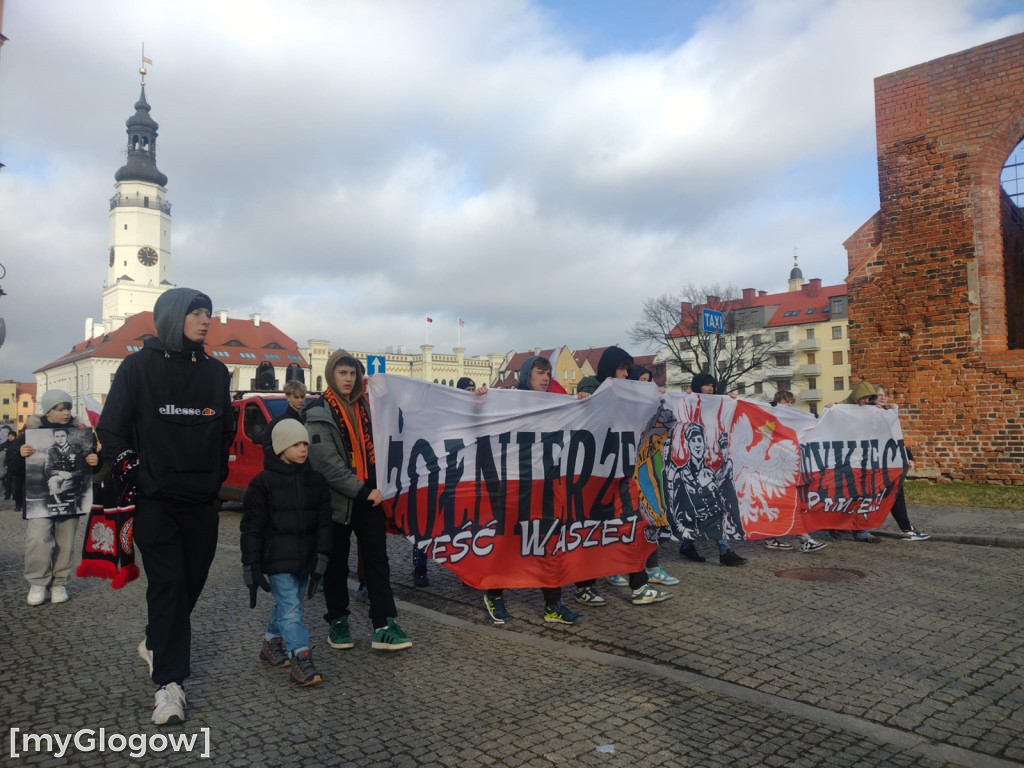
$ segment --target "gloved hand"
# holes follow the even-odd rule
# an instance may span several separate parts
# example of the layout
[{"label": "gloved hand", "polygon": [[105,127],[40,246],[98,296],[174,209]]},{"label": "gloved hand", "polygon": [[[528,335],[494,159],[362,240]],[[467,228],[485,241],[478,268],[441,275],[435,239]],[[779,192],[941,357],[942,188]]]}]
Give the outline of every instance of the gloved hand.
[{"label": "gloved hand", "polygon": [[250,608],[255,609],[257,601],[257,588],[262,588],[265,592],[270,592],[271,588],[269,582],[263,573],[259,564],[252,564],[248,565],[243,565],[243,580],[249,590],[250,596]]},{"label": "gloved hand", "polygon": [[312,599],[321,583],[328,564],[328,556],[322,553],[317,555],[317,563],[313,572],[310,576],[307,591],[307,599]]}]

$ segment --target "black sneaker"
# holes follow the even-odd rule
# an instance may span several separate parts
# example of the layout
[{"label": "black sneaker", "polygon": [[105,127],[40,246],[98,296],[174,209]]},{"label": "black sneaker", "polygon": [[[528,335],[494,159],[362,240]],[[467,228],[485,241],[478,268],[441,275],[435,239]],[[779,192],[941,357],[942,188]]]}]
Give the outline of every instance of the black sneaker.
[{"label": "black sneaker", "polygon": [[265,640],[259,655],[260,660],[275,668],[280,668],[290,666],[290,661],[288,655],[283,646],[282,638],[278,637],[271,640]]},{"label": "black sneaker", "polygon": [[322,677],[314,665],[309,650],[305,650],[297,653],[291,658],[291,679],[293,683],[303,687],[315,685],[322,682]]},{"label": "black sneaker", "polygon": [[426,570],[426,566],[417,566],[414,568],[413,579],[414,586],[420,588],[429,586]]},{"label": "black sneaker", "polygon": [[738,555],[731,549],[720,555],[720,564],[726,566],[741,566],[747,563],[746,559]]},{"label": "black sneaker", "polygon": [[698,552],[695,546],[688,546],[682,545],[679,551],[680,555],[691,561],[701,563],[706,562],[706,558]]}]

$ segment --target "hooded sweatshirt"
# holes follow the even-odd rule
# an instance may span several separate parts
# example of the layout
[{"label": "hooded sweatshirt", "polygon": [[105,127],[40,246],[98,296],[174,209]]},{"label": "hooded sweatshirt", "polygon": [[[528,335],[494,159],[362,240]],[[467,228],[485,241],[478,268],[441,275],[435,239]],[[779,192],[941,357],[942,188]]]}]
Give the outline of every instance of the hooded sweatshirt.
[{"label": "hooded sweatshirt", "polygon": [[712,384],[715,389],[714,393],[718,395],[718,388],[717,381],[710,373],[702,372],[694,376],[690,386],[691,392],[697,394],[701,394],[702,387],[706,384]]},{"label": "hooded sweatshirt", "polygon": [[[541,356],[531,356],[525,361],[520,370],[517,385],[517,390],[531,390],[530,383],[530,378],[535,362],[539,360],[547,360]],[[567,394],[566,389],[552,376],[549,381],[547,392],[558,394]]]},{"label": "hooded sweatshirt", "polygon": [[870,397],[869,403],[873,403],[877,396],[875,388],[870,382],[864,381],[860,381],[856,386],[851,393],[843,402],[849,404],[857,404],[860,399],[864,397]]},{"label": "hooded sweatshirt", "polygon": [[[310,436],[309,460],[314,469],[326,476],[331,492],[332,520],[345,525],[350,521],[354,502],[364,502],[376,485],[374,447],[369,435],[369,407],[365,395],[365,383],[362,364],[345,350],[339,349],[330,356],[325,367],[324,379],[328,387],[323,396],[304,407],[301,413]],[[351,393],[347,397],[335,388],[334,371],[339,364],[352,365],[356,370],[356,381]]]},{"label": "hooded sweatshirt", "polygon": [[146,339],[143,349],[128,356],[118,368],[97,427],[105,461],[112,462],[124,449],[136,450],[140,460],[137,482],[138,498],[182,504],[212,502],[218,497],[220,486],[228,472],[228,455],[234,432],[230,395],[230,375],[224,364],[205,354],[202,342],[191,342],[183,334],[186,311],[197,299],[206,307],[210,299],[193,288],[174,288],[160,295],[153,310],[157,336]]},{"label": "hooded sweatshirt", "polygon": [[605,349],[600,358],[597,367],[596,376],[590,376],[582,379],[578,388],[579,393],[593,394],[601,383],[609,378],[615,378],[616,370],[624,363],[631,371],[633,367],[633,358],[624,350],[616,346],[612,346]]}]

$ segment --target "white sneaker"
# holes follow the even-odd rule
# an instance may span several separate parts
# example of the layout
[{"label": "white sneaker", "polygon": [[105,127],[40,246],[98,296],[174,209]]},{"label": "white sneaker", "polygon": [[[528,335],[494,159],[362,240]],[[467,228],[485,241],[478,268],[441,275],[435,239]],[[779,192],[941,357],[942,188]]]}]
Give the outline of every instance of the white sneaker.
[{"label": "white sneaker", "polygon": [[172,682],[158,689],[155,695],[154,707],[152,717],[152,722],[157,725],[181,723],[185,721],[185,707],[186,701],[184,692],[180,685]]},{"label": "white sneaker", "polygon": [[47,588],[43,586],[31,586],[27,596],[27,603],[31,606],[37,606],[45,602],[49,595]]},{"label": "white sneaker", "polygon": [[51,593],[51,603],[61,603],[66,602],[70,599],[66,587],[62,586],[53,586]]},{"label": "white sneaker", "polygon": [[824,542],[820,542],[811,538],[803,540],[800,547],[801,552],[806,553],[811,553],[817,551],[826,547],[828,545]]},{"label": "white sneaker", "polygon": [[147,646],[146,638],[144,635],[137,648],[139,656],[147,663],[149,671],[150,677],[152,677],[153,669],[153,653]]}]

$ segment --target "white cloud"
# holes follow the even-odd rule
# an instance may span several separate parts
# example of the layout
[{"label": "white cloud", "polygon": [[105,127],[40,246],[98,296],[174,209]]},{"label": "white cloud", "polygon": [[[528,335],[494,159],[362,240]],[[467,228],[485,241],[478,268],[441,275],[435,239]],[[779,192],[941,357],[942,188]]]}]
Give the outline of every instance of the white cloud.
[{"label": "white cloud", "polygon": [[695,282],[783,290],[795,245],[805,274],[835,284],[846,274],[842,241],[875,211],[873,77],[1022,30],[1024,14],[985,17],[987,2],[958,0],[930,4],[926,14],[914,0],[754,1],[712,3],[682,44],[583,53],[576,32],[545,9],[526,2],[269,2],[83,3],[55,0],[7,5],[0,76],[5,105],[0,118],[0,260],[8,269],[0,311],[8,323],[8,341],[0,355],[3,378],[22,378],[80,341],[85,316],[99,314],[107,241],[106,202],[123,159],[124,124],[138,95],[139,40],[153,61],[146,93],[159,126],[158,159],[173,207],[172,278],[202,288],[236,317],[256,311],[299,341],[316,338],[372,352],[391,344],[422,344],[426,313],[436,317],[429,338],[441,351],[456,344],[456,318],[465,318],[462,341],[470,355],[540,346],[623,344],[644,299]]}]

